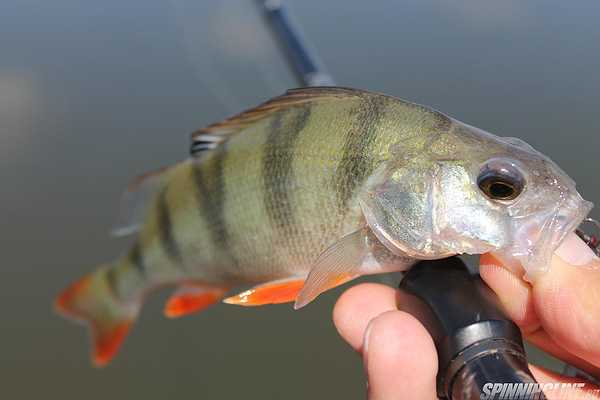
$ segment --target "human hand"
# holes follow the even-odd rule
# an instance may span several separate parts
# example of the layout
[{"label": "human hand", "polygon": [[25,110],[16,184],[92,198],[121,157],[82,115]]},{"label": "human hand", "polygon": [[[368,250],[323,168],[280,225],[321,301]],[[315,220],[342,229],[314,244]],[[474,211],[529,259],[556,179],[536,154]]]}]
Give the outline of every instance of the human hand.
[{"label": "human hand", "polygon": [[[527,340],[551,354],[595,376],[600,376],[600,261],[576,235],[571,234],[553,256],[551,269],[531,285],[502,266],[499,261],[489,255],[482,256],[480,262],[480,272],[483,279],[497,294],[508,316],[518,324]],[[409,314],[397,309],[397,290],[384,285],[368,283],[352,287],[341,296],[334,309],[333,320],[340,334],[356,351],[361,352],[369,386],[368,399],[388,400],[397,399],[437,399],[435,388],[438,363],[433,340],[419,321]],[[558,375],[540,367],[530,366],[531,370],[538,382],[585,382],[579,378],[574,379]],[[587,399],[600,398],[600,390],[587,382],[584,388]],[[562,392],[557,392],[561,398],[575,398],[584,394],[581,389],[574,389],[568,397]],[[549,392],[547,396],[552,399],[553,394]]]}]

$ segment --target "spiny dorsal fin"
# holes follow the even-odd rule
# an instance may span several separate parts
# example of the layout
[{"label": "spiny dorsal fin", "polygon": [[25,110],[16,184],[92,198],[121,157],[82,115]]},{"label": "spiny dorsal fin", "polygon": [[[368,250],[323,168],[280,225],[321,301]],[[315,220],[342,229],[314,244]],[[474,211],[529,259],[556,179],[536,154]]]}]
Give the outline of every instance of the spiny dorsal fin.
[{"label": "spiny dorsal fin", "polygon": [[192,135],[191,154],[196,155],[203,151],[213,149],[232,135],[255,123],[268,117],[279,111],[293,107],[297,107],[307,103],[337,98],[357,97],[371,94],[368,92],[351,88],[331,87],[308,87],[288,90],[284,95],[271,99],[260,105],[217,123],[212,124],[193,133]]}]

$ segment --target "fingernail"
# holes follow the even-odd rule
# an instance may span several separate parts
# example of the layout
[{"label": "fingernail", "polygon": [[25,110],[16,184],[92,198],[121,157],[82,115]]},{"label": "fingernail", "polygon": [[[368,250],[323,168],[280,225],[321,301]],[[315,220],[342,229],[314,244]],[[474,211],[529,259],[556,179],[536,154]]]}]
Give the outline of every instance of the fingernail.
[{"label": "fingernail", "polygon": [[570,233],[565,239],[555,252],[556,255],[569,264],[576,266],[580,266],[588,264],[598,258],[589,246],[584,242],[574,233]]}]

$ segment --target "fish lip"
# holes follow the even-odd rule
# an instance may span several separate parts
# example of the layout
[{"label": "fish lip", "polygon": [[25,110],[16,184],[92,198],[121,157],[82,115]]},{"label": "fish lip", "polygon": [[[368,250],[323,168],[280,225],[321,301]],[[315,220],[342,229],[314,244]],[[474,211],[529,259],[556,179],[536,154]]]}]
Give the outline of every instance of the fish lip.
[{"label": "fish lip", "polygon": [[[585,200],[576,191],[574,194],[560,201],[552,213],[546,217],[534,240],[529,237],[517,233],[514,244],[507,249],[490,252],[508,266],[512,271],[524,276],[525,280],[532,282],[549,269],[552,256],[568,234],[574,231],[585,219],[593,207],[593,203]],[[529,244],[523,244],[526,240]]]},{"label": "fish lip", "polygon": [[556,235],[553,241],[554,242],[551,249],[553,254],[569,233],[574,232],[586,218],[593,207],[593,203],[585,200],[576,191],[576,193],[563,202],[553,217],[559,221],[562,219],[563,223],[558,222],[557,227],[550,234],[554,233]]},{"label": "fish lip", "polygon": [[[547,244],[547,248],[544,249],[534,245],[534,253],[547,252],[546,256],[541,255],[541,258],[546,260],[549,264],[552,255],[564,240],[568,234],[574,231],[580,225],[590,212],[593,206],[591,202],[585,200],[576,192],[560,203],[551,219],[550,223],[541,233],[541,237],[542,245]],[[550,266],[546,265],[546,269]]]}]

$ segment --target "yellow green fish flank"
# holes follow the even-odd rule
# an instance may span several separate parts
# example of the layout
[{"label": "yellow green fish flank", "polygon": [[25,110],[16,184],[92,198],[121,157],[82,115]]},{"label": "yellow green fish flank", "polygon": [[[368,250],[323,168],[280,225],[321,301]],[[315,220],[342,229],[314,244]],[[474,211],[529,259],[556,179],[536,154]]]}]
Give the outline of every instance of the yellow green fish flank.
[{"label": "yellow green fish flank", "polygon": [[[135,242],[125,255],[70,286],[57,300],[57,308],[68,316],[91,321],[94,344],[94,361],[100,366],[110,361],[140,309],[144,295],[154,288],[169,285],[180,287],[164,309],[171,318],[197,311],[224,298],[231,288],[255,286],[224,301],[242,306],[295,301],[296,307],[304,306],[323,291],[361,275],[407,269],[417,259],[444,257],[453,254],[495,251],[506,255],[517,254],[511,238],[519,234],[521,227],[515,216],[541,227],[558,214],[566,221],[552,228],[553,247],[565,232],[573,229],[592,207],[576,193],[573,182],[549,160],[519,140],[499,138],[464,124],[434,110],[380,94],[351,89],[324,87],[292,90],[253,109],[194,133],[191,158],[136,180],[125,193],[121,222],[116,232],[136,232]],[[483,167],[496,168],[495,160],[512,164],[528,183],[522,189],[520,207],[488,197],[476,184]],[[550,175],[556,182],[554,188],[540,182]],[[540,228],[538,244],[547,230]],[[533,197],[535,191],[545,195]]]}]

